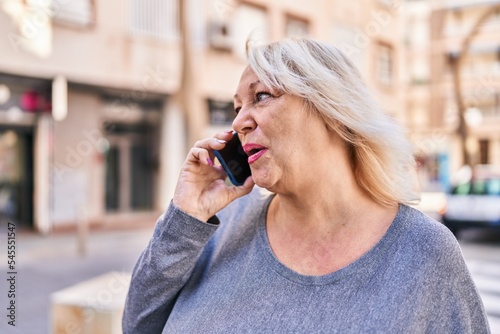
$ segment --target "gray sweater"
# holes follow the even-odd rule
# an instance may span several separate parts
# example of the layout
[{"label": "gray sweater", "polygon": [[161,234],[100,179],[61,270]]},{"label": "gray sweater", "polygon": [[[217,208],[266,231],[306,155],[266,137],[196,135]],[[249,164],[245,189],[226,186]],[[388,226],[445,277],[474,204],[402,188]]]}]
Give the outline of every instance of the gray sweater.
[{"label": "gray sweater", "polygon": [[384,237],[368,252],[345,268],[323,276],[305,276],[291,270],[278,261],[271,250],[266,234],[265,219],[271,195],[264,196],[256,188],[252,193],[235,201],[217,215],[220,220],[220,226],[200,221],[186,214],[171,204],[167,211],[158,221],[151,241],[140,257],[135,267],[123,317],[123,333],[384,333],[490,333],[482,303],[466,266],[457,242],[453,236],[445,227],[416,210],[400,204],[399,212]]}]

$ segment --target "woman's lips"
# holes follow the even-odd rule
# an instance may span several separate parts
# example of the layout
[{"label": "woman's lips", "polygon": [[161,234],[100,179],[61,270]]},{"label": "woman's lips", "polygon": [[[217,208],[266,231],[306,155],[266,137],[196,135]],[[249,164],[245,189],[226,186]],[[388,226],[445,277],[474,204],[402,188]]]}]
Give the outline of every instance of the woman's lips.
[{"label": "woman's lips", "polygon": [[256,161],[264,154],[267,152],[267,149],[262,149],[256,153],[250,156],[249,155],[248,162],[249,164],[253,164]]},{"label": "woman's lips", "polygon": [[245,152],[249,157],[248,158],[248,164],[252,164],[259,159],[262,155],[266,153],[268,149],[265,147],[261,145],[253,143],[250,143],[245,145],[244,144],[243,148]]}]

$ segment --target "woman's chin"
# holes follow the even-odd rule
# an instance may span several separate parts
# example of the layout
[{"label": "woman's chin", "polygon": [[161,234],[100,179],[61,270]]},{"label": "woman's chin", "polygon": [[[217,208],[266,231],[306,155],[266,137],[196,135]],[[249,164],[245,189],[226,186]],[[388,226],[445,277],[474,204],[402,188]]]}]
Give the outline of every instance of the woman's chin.
[{"label": "woman's chin", "polygon": [[255,184],[261,188],[264,188],[269,190],[274,187],[275,183],[269,176],[270,175],[259,175],[259,173],[254,173],[256,174],[252,174],[252,178]]}]

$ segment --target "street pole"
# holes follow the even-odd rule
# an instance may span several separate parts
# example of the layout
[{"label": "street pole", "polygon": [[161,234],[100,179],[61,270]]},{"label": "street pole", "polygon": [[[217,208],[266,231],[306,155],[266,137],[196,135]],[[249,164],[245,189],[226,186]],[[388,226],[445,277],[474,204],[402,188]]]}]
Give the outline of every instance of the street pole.
[{"label": "street pole", "polygon": [[471,161],[469,153],[467,147],[468,129],[467,124],[465,120],[465,114],[466,108],[462,94],[460,75],[461,65],[461,59],[463,58],[460,53],[456,54],[452,54],[450,57],[450,61],[453,75],[453,84],[454,88],[457,107],[459,117],[459,121],[457,129],[457,133],[459,137],[460,141],[461,150],[462,156],[462,165],[467,166],[471,166]]},{"label": "street pole", "polygon": [[200,116],[199,112],[200,108],[200,99],[197,82],[194,80],[193,59],[194,54],[190,31],[189,10],[188,5],[189,1],[183,0],[178,0],[178,7],[181,53],[181,68],[179,89],[176,95],[177,102],[180,107],[185,117],[187,133],[187,148],[191,147],[199,137],[201,131]]}]

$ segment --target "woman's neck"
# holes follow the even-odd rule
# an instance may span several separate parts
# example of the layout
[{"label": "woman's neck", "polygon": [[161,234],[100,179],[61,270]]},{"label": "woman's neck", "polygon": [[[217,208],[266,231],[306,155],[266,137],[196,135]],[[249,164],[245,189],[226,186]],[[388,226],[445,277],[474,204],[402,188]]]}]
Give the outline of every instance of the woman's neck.
[{"label": "woman's neck", "polygon": [[336,169],[329,168],[322,171],[328,174],[320,177],[313,173],[314,177],[299,183],[297,187],[290,187],[276,193],[269,207],[266,226],[271,247],[280,261],[287,266],[302,274],[315,275],[320,275],[332,272],[345,266],[357,259],[369,250],[383,237],[397,213],[398,206],[388,207],[380,205],[367,195],[357,183],[349,165],[337,161],[335,165]]}]

